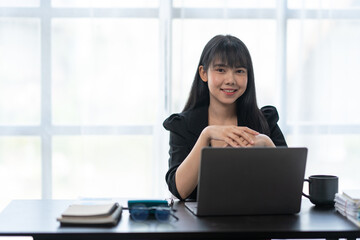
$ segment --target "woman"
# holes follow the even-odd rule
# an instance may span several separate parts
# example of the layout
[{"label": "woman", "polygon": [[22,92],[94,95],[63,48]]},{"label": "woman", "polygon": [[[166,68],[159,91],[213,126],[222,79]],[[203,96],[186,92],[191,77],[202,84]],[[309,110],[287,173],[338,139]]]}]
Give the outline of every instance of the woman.
[{"label": "woman", "polygon": [[200,161],[201,149],[206,146],[221,147],[244,147],[261,146],[265,147],[286,146],[286,142],[282,133],[277,124],[279,117],[276,109],[270,105],[259,110],[256,99],[253,68],[250,54],[244,43],[236,37],[228,35],[217,35],[207,43],[201,55],[188,100],[181,114],[174,114],[164,121],[164,128],[170,131],[169,169],[166,175],[166,179],[170,192],[181,200],[189,198],[196,198],[196,190]]}]

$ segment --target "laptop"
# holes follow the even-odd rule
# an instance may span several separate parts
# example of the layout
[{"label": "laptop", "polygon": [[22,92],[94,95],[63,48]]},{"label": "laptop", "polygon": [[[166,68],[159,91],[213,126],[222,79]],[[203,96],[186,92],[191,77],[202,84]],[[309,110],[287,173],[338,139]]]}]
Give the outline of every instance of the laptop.
[{"label": "laptop", "polygon": [[197,202],[185,202],[185,207],[198,216],[240,215],[297,214],[300,210],[307,155],[307,148],[288,148],[284,147],[272,148],[217,148],[207,147],[202,150],[197,195]]}]

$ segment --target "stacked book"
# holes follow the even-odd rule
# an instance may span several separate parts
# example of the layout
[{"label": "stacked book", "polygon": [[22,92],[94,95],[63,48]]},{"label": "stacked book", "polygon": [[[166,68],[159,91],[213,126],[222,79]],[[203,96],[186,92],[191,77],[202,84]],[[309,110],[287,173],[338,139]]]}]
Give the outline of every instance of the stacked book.
[{"label": "stacked book", "polygon": [[101,204],[73,204],[67,207],[61,215],[61,216],[56,219],[63,225],[116,225],[120,219],[122,211],[122,207],[116,202]]},{"label": "stacked book", "polygon": [[335,209],[344,216],[348,219],[355,224],[360,227],[360,189],[356,189],[358,190],[344,190],[342,194],[337,193],[335,197]]}]

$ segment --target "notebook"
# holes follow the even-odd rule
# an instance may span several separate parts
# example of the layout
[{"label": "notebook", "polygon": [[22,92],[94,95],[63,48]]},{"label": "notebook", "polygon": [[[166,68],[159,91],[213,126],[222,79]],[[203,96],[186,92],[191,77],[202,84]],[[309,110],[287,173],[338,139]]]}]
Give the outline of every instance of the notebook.
[{"label": "notebook", "polygon": [[73,204],[67,207],[63,213],[56,219],[63,225],[116,225],[121,217],[122,211],[122,207],[116,202],[110,202],[112,203],[94,204],[90,203],[84,204]]},{"label": "notebook", "polygon": [[294,214],[300,212],[303,184],[306,164],[307,152],[307,148],[215,148],[207,147],[202,150],[197,195],[197,202],[185,202],[185,206],[197,216],[236,215],[256,215],[279,214]]}]

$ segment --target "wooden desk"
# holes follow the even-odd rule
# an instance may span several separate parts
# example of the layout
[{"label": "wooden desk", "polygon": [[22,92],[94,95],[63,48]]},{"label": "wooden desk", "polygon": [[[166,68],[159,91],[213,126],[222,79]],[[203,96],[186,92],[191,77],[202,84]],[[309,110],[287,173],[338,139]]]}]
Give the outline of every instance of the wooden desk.
[{"label": "wooden desk", "polygon": [[[132,221],[129,217],[129,213],[125,210],[118,225],[110,228],[68,227],[61,227],[56,219],[66,207],[75,201],[65,200],[13,200],[0,215],[0,236],[32,236],[36,239],[87,239],[164,239],[201,239],[268,238],[344,238],[352,239],[360,238],[360,228],[347,220],[333,209],[316,209],[307,199],[303,199],[301,213],[296,215],[262,216],[216,217],[207,217],[199,218],[191,214],[184,206],[183,202],[176,202],[174,206],[179,222],[172,218],[169,222],[161,223],[154,220],[149,220],[140,223]],[[126,206],[126,199],[119,202]]]}]

